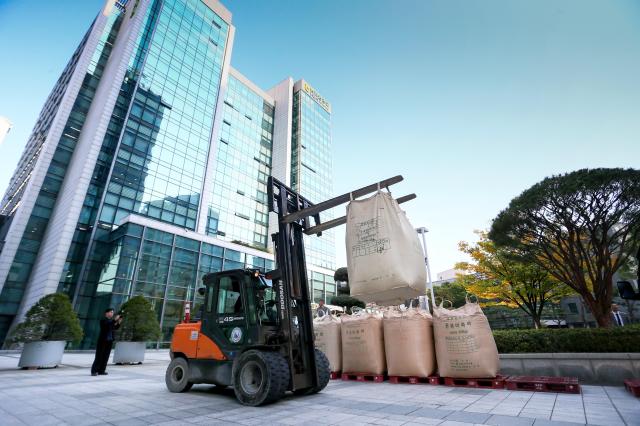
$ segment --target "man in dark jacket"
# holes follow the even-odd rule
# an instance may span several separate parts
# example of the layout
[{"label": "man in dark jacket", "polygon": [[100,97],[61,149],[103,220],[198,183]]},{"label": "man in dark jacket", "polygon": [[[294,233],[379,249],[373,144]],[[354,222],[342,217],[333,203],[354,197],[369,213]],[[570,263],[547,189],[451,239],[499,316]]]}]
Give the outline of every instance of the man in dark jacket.
[{"label": "man in dark jacket", "polygon": [[100,331],[97,343],[95,358],[91,370],[91,376],[103,375],[107,375],[106,368],[112,347],[114,338],[114,330],[118,329],[122,320],[122,319],[119,315],[114,318],[114,312],[113,308],[105,309],[105,317],[100,320]]}]

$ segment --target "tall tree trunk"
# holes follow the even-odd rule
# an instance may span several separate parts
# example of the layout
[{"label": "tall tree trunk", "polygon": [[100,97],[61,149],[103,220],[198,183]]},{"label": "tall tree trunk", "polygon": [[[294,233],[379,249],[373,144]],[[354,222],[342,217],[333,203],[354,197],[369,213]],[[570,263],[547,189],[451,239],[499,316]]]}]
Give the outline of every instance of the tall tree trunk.
[{"label": "tall tree trunk", "polygon": [[582,299],[589,308],[598,326],[602,328],[609,328],[612,326],[611,317],[611,306],[612,298],[611,296],[595,300],[594,296],[589,292],[583,293],[581,295]]},{"label": "tall tree trunk", "polygon": [[542,327],[541,321],[540,317],[536,315],[532,315],[532,319],[534,324],[534,328],[537,329],[541,329]]}]

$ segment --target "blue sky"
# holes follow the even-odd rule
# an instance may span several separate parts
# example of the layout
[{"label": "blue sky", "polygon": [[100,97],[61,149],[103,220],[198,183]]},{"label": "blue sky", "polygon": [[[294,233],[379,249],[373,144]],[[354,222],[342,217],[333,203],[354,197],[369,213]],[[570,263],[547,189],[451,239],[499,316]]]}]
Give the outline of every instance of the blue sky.
[{"label": "blue sky", "polygon": [[[473,230],[489,227],[491,219],[517,194],[546,176],[587,167],[640,167],[640,1],[548,0],[457,1],[397,0],[307,1],[226,0],[237,29],[232,64],[261,87],[268,88],[287,76],[306,79],[332,104],[335,190],[338,194],[399,173],[406,178],[393,192],[398,196],[415,191],[419,198],[404,206],[413,225],[429,227],[429,249],[434,273],[449,268],[463,256],[456,249],[459,240],[474,240]],[[97,0],[44,2],[37,0],[0,0],[0,114],[11,118],[15,127],[0,148],[0,187],[4,190],[45,98],[103,1]],[[343,231],[338,232],[339,264],[344,264]]]}]

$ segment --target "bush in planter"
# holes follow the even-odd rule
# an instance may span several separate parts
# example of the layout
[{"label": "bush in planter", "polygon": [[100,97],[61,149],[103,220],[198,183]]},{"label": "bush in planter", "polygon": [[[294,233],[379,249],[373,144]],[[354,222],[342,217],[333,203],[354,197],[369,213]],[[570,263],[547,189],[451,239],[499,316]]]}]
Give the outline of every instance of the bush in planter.
[{"label": "bush in planter", "polygon": [[624,327],[606,328],[543,329],[497,330],[493,332],[499,353],[583,353],[630,352],[636,353],[640,351],[640,325],[630,325]]},{"label": "bush in planter", "polygon": [[351,314],[351,308],[355,306],[356,307],[365,308],[365,303],[358,299],[350,296],[342,295],[340,296],[334,296],[331,300],[331,304],[337,306],[344,307],[347,313]]},{"label": "bush in planter", "polygon": [[25,320],[16,327],[9,340],[13,343],[25,343],[41,341],[68,341],[79,342],[83,336],[83,332],[80,323],[67,295],[59,293],[55,293],[43,297],[34,305],[29,310],[26,315]]},{"label": "bush in planter", "polygon": [[127,342],[141,342],[154,341],[160,338],[161,332],[155,310],[149,301],[144,297],[139,295],[131,298],[123,304],[120,310],[120,314],[123,318],[120,327],[116,336],[116,341]]},{"label": "bush in planter", "polygon": [[82,329],[68,297],[63,294],[56,293],[45,296],[29,309],[23,322],[16,327],[8,341],[12,343],[24,343],[18,366],[23,368],[40,367],[55,367],[61,363],[66,342],[71,341],[79,342],[83,335]]},{"label": "bush in planter", "polygon": [[122,305],[120,312],[122,319],[118,332],[116,334],[116,344],[113,362],[117,364],[127,364],[136,363],[141,364],[144,360],[145,354],[146,342],[151,341],[155,341],[160,338],[161,332],[157,319],[155,310],[150,302],[142,296],[134,296]]}]

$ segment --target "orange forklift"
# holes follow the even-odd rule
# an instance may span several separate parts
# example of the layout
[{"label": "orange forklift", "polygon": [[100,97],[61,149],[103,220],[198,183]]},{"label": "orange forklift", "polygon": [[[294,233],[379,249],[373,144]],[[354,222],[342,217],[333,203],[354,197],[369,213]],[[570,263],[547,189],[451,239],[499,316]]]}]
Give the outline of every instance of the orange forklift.
[{"label": "orange forklift", "polygon": [[[322,231],[346,223],[345,216],[325,223],[320,223],[320,213],[355,198],[402,181],[401,175],[314,205],[273,177],[268,178],[269,211],[278,214],[279,231],[272,235],[276,256],[276,269],[265,274],[253,269],[237,269],[208,274],[203,277],[204,286],[197,290],[204,298],[199,320],[178,324],[174,330],[170,351],[171,360],[165,375],[166,387],[172,392],[186,392],[195,384],[206,383],[223,387],[232,386],[239,403],[250,406],[257,406],[280,400],[288,390],[301,396],[316,393],[326,387],[330,377],[329,363],[325,355],[314,347],[313,320],[306,268],[303,235],[321,235]],[[412,194],[398,199],[401,203],[416,197]]]}]

